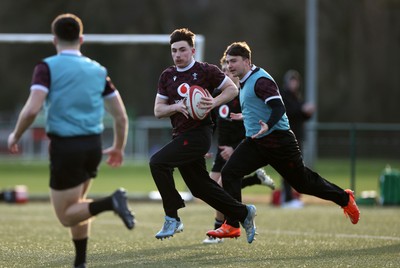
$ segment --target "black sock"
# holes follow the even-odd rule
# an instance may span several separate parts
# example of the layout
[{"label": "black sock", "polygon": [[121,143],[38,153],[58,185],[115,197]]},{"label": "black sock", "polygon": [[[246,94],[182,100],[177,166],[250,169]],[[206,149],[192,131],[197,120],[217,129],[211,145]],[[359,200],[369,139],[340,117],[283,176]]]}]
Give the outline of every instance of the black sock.
[{"label": "black sock", "polygon": [[253,175],[247,176],[242,179],[242,185],[241,187],[242,189],[248,186],[254,185],[257,184],[261,184],[261,182],[257,175],[255,174]]},{"label": "black sock", "polygon": [[76,252],[74,265],[75,267],[80,265],[86,262],[86,256],[87,244],[88,238],[83,238],[85,239],[74,240],[73,238],[73,242],[75,247],[75,252]]},{"label": "black sock", "polygon": [[215,219],[214,228],[215,230],[221,227],[224,222],[224,220],[221,220]]},{"label": "black sock", "polygon": [[240,225],[239,221],[235,220],[230,220],[232,221],[227,220],[226,223],[227,224],[233,227],[238,228],[240,227]]},{"label": "black sock", "polygon": [[110,196],[103,199],[91,202],[89,205],[89,210],[90,214],[94,216],[102,212],[107,211],[113,210],[112,197]]},{"label": "black sock", "polygon": [[178,221],[180,221],[180,217],[179,219],[177,210],[168,210],[170,211],[166,211],[166,216],[173,218],[174,218]]}]

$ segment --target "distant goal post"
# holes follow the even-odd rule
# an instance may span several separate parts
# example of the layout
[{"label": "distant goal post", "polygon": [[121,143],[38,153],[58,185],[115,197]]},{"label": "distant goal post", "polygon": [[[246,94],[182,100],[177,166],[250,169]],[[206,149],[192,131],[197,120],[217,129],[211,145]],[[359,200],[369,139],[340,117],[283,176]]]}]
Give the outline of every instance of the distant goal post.
[{"label": "distant goal post", "polygon": [[[138,159],[147,159],[151,148],[150,132],[157,130],[163,130],[171,128],[169,121],[163,120],[157,120],[153,117],[147,116],[137,118],[130,126],[130,134],[134,136],[132,141],[129,136],[126,150],[126,154]],[[140,44],[169,45],[170,38],[170,34],[84,34],[84,44],[112,45],[136,45]],[[53,40],[53,34],[23,33],[0,33],[0,44],[50,44]],[[196,50],[195,57],[196,61],[204,61],[205,39],[204,35],[196,34],[195,45]],[[32,138],[26,138],[24,147],[29,149],[25,153],[32,156],[38,154],[45,157],[46,153],[43,148],[47,148],[44,142],[38,151],[33,149],[37,147]],[[37,121],[33,126],[43,127],[43,123]],[[25,134],[25,137],[30,136]]]},{"label": "distant goal post", "polygon": [[[84,42],[88,44],[116,45],[131,44],[159,44],[164,45],[169,44],[169,34],[84,34]],[[53,35],[49,34],[32,34],[24,33],[20,34],[12,33],[8,34],[4,33],[0,35],[0,43],[48,43],[53,41]],[[196,35],[196,41],[195,45],[196,49],[195,57],[197,61],[203,61],[204,57],[205,45],[205,37],[202,35]]]}]

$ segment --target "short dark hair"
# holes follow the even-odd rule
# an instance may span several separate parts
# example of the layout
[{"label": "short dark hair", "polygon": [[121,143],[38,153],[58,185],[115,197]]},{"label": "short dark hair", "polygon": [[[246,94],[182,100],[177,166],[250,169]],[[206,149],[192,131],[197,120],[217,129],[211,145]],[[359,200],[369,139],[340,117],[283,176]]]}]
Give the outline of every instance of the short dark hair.
[{"label": "short dark hair", "polygon": [[229,45],[225,51],[224,56],[226,57],[227,55],[236,56],[241,56],[241,57],[249,59],[251,62],[251,50],[249,46],[246,42],[235,42],[230,45]]},{"label": "short dark hair", "polygon": [[66,13],[67,14],[62,14],[56,17],[53,21],[51,27],[52,32],[55,36],[64,41],[70,42],[77,41],[82,34],[83,32],[83,25],[81,19],[75,15],[74,14]]},{"label": "short dark hair", "polygon": [[171,45],[176,42],[183,41],[187,41],[190,47],[194,47],[195,39],[195,34],[188,29],[186,28],[180,28],[182,29],[177,29],[172,32],[170,36],[170,45]]}]

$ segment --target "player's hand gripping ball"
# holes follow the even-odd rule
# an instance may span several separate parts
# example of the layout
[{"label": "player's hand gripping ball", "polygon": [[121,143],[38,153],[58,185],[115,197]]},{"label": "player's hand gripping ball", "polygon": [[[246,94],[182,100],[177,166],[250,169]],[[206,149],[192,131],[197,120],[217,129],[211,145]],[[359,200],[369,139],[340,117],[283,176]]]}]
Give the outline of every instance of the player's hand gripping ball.
[{"label": "player's hand gripping ball", "polygon": [[189,114],[193,119],[198,120],[203,120],[207,115],[207,109],[205,109],[199,108],[199,104],[201,100],[201,97],[205,97],[209,96],[208,92],[201,87],[196,85],[190,87],[186,100],[186,104]]}]

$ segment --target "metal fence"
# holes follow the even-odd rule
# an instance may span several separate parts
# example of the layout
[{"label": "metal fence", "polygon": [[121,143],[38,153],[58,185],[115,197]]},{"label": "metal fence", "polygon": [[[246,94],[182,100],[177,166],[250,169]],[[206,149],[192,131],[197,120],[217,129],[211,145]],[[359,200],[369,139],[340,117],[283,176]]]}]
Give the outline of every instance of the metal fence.
[{"label": "metal fence", "polygon": [[367,159],[392,159],[400,162],[400,124],[355,123],[318,123],[308,125],[306,131],[315,133],[315,141],[311,144],[315,144],[315,148],[307,147],[307,141],[304,149],[305,161],[308,166],[312,166],[317,158],[346,158],[350,159],[350,173],[351,189],[355,189],[355,176],[356,162],[358,158]]},{"label": "metal fence", "polygon": [[[316,148],[307,148],[307,141],[305,141],[303,150],[306,155],[307,150],[316,150],[315,154],[316,158],[350,158],[352,162],[359,158],[371,158],[400,159],[400,124],[378,124],[356,123],[318,123],[308,127],[306,131],[313,131],[317,133]],[[140,117],[130,122],[129,133],[126,151],[126,156],[133,159],[141,160],[148,159],[151,154],[160,148],[171,139],[171,127],[169,119],[157,119],[152,116]],[[28,158],[47,158],[48,142],[43,125],[43,120],[39,119],[35,123],[24,135],[21,141],[21,156]],[[12,129],[14,123],[8,122],[0,122],[0,154],[3,158],[8,155],[7,146],[7,138]],[[103,136],[104,146],[111,145],[113,132],[111,120],[106,117],[105,124],[105,130]],[[306,159],[307,164],[312,166],[313,159]]]}]

